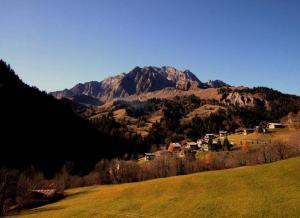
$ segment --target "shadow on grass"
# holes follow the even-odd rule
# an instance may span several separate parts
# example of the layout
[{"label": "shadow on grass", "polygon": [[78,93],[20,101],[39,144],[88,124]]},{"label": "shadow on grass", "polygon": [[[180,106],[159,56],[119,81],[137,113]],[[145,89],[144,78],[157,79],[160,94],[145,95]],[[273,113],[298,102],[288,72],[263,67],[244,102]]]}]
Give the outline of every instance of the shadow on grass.
[{"label": "shadow on grass", "polygon": [[64,199],[70,199],[75,198],[79,196],[84,195],[86,194],[95,192],[95,190],[91,189],[87,189],[89,190],[83,190],[78,192],[67,194],[65,195]]},{"label": "shadow on grass", "polygon": [[52,206],[50,207],[41,207],[28,210],[23,211],[23,213],[18,214],[14,215],[17,217],[19,216],[30,215],[35,215],[41,213],[52,211],[57,211],[65,209],[67,207],[61,206]]},{"label": "shadow on grass", "polygon": [[65,206],[59,206],[51,205],[58,202],[62,200],[65,200],[79,197],[82,195],[93,192],[95,191],[90,189],[88,190],[84,190],[77,192],[69,194],[67,194],[63,197],[62,198],[49,201],[45,202],[38,202],[32,205],[26,209],[23,209],[20,214],[16,211],[10,213],[10,215],[18,216],[25,215],[33,215],[45,212],[62,210],[68,208]]}]

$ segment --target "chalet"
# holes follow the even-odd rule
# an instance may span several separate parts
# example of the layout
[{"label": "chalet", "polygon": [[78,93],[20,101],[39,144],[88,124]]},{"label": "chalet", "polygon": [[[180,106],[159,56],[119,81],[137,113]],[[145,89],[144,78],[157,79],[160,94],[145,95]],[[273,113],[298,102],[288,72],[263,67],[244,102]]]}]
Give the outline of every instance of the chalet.
[{"label": "chalet", "polygon": [[209,147],[207,143],[204,143],[203,145],[202,143],[201,150],[206,152],[209,151]]},{"label": "chalet", "polygon": [[268,125],[268,129],[274,129],[285,128],[285,125],[284,125],[280,123],[269,123]]},{"label": "chalet", "polygon": [[181,144],[177,143],[170,143],[169,148],[168,146],[168,151],[172,153],[175,152],[179,152],[181,149]]},{"label": "chalet", "polygon": [[155,158],[155,154],[153,153],[145,153],[145,155],[144,160],[147,161],[153,160]]},{"label": "chalet", "polygon": [[201,140],[200,138],[198,141],[197,139],[197,144],[200,149],[203,142],[202,138]]},{"label": "chalet", "polygon": [[186,148],[191,150],[192,151],[200,149],[199,148],[197,142],[187,142],[185,145]]},{"label": "chalet", "polygon": [[158,150],[158,151],[151,153],[152,152],[146,153],[145,154],[145,155],[139,158],[139,159],[137,160],[142,162],[154,160],[156,158],[171,155],[169,154],[171,153],[166,150]]},{"label": "chalet", "polygon": [[218,137],[214,134],[206,134],[204,138],[204,141],[208,143],[209,140],[212,140]]},{"label": "chalet", "polygon": [[255,129],[256,132],[259,133],[267,133],[267,129],[265,127],[261,126],[256,126]]},{"label": "chalet", "polygon": [[223,138],[227,137],[228,133],[227,131],[219,131],[219,137]]},{"label": "chalet", "polygon": [[200,150],[203,151],[209,151],[208,143],[204,140],[199,139],[198,141],[197,139],[197,144]]},{"label": "chalet", "polygon": [[57,194],[56,189],[41,189],[39,190],[32,190],[32,195],[34,198],[41,199],[49,199],[53,198],[56,194],[56,192]]},{"label": "chalet", "polygon": [[215,138],[215,134],[206,134],[204,138],[207,139],[214,139]]}]

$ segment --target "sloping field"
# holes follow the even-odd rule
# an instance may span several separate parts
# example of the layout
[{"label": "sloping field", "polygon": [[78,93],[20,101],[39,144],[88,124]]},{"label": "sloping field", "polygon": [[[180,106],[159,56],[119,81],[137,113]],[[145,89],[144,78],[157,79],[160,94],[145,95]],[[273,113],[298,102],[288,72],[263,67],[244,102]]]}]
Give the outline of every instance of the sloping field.
[{"label": "sloping field", "polygon": [[225,110],[226,110],[226,108],[221,106],[216,105],[212,105],[206,104],[196,109],[188,114],[183,118],[180,120],[181,124],[183,124],[190,123],[195,117],[206,118],[222,109]]},{"label": "sloping field", "polygon": [[291,136],[293,136],[297,133],[295,130],[291,130],[287,128],[283,128],[285,129],[279,129],[270,131],[270,132],[265,134],[261,133],[252,133],[248,135],[238,134],[232,134],[228,136],[228,139],[232,142],[233,142],[237,145],[241,145],[241,143],[245,143],[245,142],[251,146],[252,144],[261,146],[265,144],[269,144],[278,141],[285,141],[289,140]]},{"label": "sloping field", "polygon": [[160,179],[137,183],[114,185],[98,186],[68,190],[67,193],[68,197],[59,202],[24,212],[17,217],[121,217],[237,217],[300,217],[300,157],[290,159],[270,164],[226,170],[207,172],[184,176]]}]

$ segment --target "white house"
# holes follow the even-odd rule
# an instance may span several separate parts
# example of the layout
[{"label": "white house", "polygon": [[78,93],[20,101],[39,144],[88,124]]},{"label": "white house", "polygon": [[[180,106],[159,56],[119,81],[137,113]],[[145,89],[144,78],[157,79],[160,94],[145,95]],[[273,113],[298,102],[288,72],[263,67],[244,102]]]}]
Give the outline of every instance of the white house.
[{"label": "white house", "polygon": [[285,126],[283,124],[279,123],[269,123],[268,126],[269,129],[275,129],[284,128]]},{"label": "white house", "polygon": [[223,138],[226,137],[227,137],[228,133],[227,131],[219,131],[219,137]]},{"label": "white house", "polygon": [[155,158],[155,154],[153,153],[145,153],[145,158],[144,156],[145,160],[146,161],[153,160]]}]

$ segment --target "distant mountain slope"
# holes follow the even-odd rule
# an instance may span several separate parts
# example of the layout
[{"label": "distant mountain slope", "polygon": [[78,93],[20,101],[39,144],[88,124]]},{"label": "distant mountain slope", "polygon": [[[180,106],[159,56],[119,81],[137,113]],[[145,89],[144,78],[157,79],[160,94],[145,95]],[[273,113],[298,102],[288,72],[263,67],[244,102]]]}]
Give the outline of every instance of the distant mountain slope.
[{"label": "distant mountain slope", "polygon": [[219,80],[203,83],[191,72],[187,70],[181,71],[173,67],[143,67],[145,68],[136,67],[128,73],[124,73],[120,75],[106,79],[100,82],[93,81],[82,84],[78,84],[69,90],[67,89],[61,91],[50,93],[57,98],[68,98],[80,95],[85,95],[103,101],[108,101],[117,98],[122,98],[134,95],[138,95],[162,90],[168,88],[172,88],[176,90],[187,91],[192,90],[196,90],[200,88],[217,88],[227,86],[227,84]]},{"label": "distant mountain slope", "polygon": [[66,161],[70,161],[74,162],[75,166],[80,166],[80,171],[90,170],[94,166],[95,162],[103,158],[115,157],[123,154],[124,150],[128,149],[125,142],[98,132],[95,127],[75,114],[67,102],[57,100],[51,96],[27,85],[23,83],[9,66],[0,59],[0,99],[1,103],[0,112],[1,140],[0,145],[0,167],[24,168],[32,165],[47,172],[52,172],[58,170]]}]

